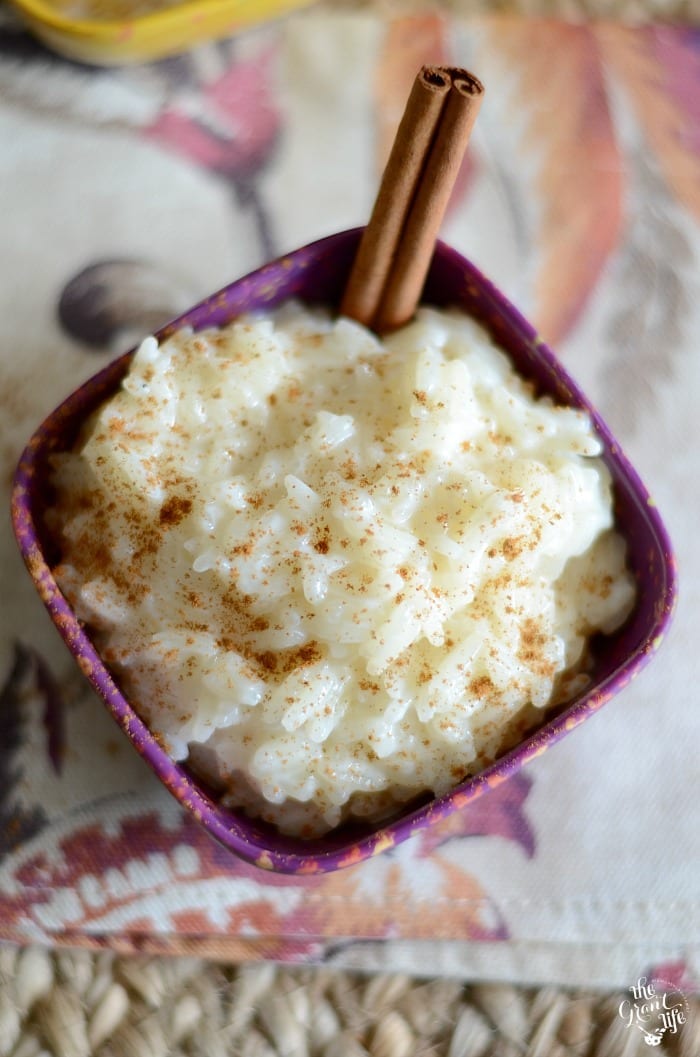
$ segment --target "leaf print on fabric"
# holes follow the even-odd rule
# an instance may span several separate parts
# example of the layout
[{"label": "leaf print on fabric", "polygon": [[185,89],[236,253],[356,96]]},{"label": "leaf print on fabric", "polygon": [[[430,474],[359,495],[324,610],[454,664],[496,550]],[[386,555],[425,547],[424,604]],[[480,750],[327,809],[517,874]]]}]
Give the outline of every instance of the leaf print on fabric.
[{"label": "leaf print on fabric", "polygon": [[378,57],[374,78],[374,91],[376,107],[376,150],[377,172],[382,171],[388,158],[405,105],[417,72],[423,64],[444,64],[447,60],[447,45],[445,19],[437,13],[393,19],[386,24]]},{"label": "leaf print on fabric", "polygon": [[[376,170],[379,177],[387,161],[404,108],[417,73],[422,65],[448,65],[454,62],[451,52],[448,22],[437,12],[393,18],[387,23],[378,57],[374,83],[376,114]],[[468,148],[454,186],[448,207],[448,214],[464,200],[476,173],[476,163],[473,149]]]},{"label": "leaf print on fabric", "polygon": [[532,785],[532,778],[525,774],[520,773],[511,776],[500,785],[490,789],[482,795],[432,828],[419,833],[416,837],[423,855],[428,855],[449,841],[465,837],[482,836],[498,836],[518,843],[529,859],[535,855],[536,842],[534,830],[523,810],[524,804]]},{"label": "leaf print on fabric", "polygon": [[287,936],[286,917],[297,908],[306,890],[319,883],[315,878],[301,883],[297,878],[269,873],[245,863],[218,846],[194,821],[177,809],[164,821],[157,811],[124,810],[106,826],[102,818],[85,823],[85,808],[80,821],[69,817],[48,827],[36,843],[30,841],[15,853],[11,867],[0,873],[0,940],[25,942],[31,939],[50,942],[55,936],[138,932],[219,935],[246,933],[275,936]]},{"label": "leaf print on fabric", "polygon": [[253,57],[237,59],[226,54],[222,56],[223,70],[211,79],[205,77],[198,83],[196,91],[186,91],[180,96],[177,92],[146,133],[170,149],[221,175],[241,179],[253,175],[268,162],[281,128],[281,116],[274,94],[273,75],[277,52],[277,45],[273,43],[259,49]]},{"label": "leaf print on fabric", "polygon": [[[498,836],[518,843],[529,859],[535,854],[535,833],[522,808],[533,784],[529,775],[516,774],[431,829],[419,832],[398,848],[360,866],[328,877],[323,884],[320,903],[305,903],[303,911],[304,927],[322,935],[354,935],[369,939],[390,935],[414,938],[452,938],[493,941],[508,938],[508,930],[492,898],[472,875],[440,853],[441,849],[452,842],[478,836]],[[374,909],[371,899],[357,899],[366,884],[368,892],[382,892],[382,898]],[[334,917],[333,905],[337,901],[342,907],[342,919]],[[445,907],[448,903],[451,908],[446,922]]]},{"label": "leaf print on fabric", "polygon": [[43,724],[46,735],[46,745],[47,755],[57,775],[62,773],[66,749],[66,731],[65,712],[66,704],[60,687],[48,663],[39,651],[30,646],[24,648],[28,651],[33,667],[36,690],[43,705]]},{"label": "leaf print on fabric", "polygon": [[[46,817],[41,807],[34,807],[28,810],[20,807],[15,803],[16,790],[22,776],[15,763],[14,757],[22,741],[22,702],[27,683],[32,677],[37,680],[36,655],[22,645],[16,642],[12,667],[0,692],[0,861],[11,850],[29,839],[41,830],[46,822]],[[49,732],[49,752],[63,752],[59,737],[51,732],[55,716],[55,702],[52,698],[51,707],[46,703],[46,713]],[[48,691],[52,684],[45,675],[43,680]]]},{"label": "leaf print on fabric", "polygon": [[495,903],[472,874],[439,853],[421,859],[421,850],[416,840],[412,839],[393,851],[354,867],[326,876],[317,894],[306,898],[300,909],[293,913],[286,922],[287,934],[371,939],[390,938],[496,941],[509,938],[507,927]]},{"label": "leaf print on fabric", "polygon": [[[15,942],[90,942],[89,937],[136,946],[139,937],[172,934],[213,938],[251,935],[293,945],[295,960],[318,955],[318,940],[345,937],[381,938],[391,936],[496,940],[507,938],[507,928],[494,901],[473,876],[438,851],[429,856],[418,840],[410,840],[396,850],[336,874],[299,877],[269,873],[238,859],[213,841],[193,820],[177,811],[140,810],[127,802],[105,825],[103,808],[97,805],[48,826],[37,841],[28,840],[0,872],[0,940]],[[94,821],[85,819],[94,810]]]},{"label": "leaf print on fabric", "polygon": [[184,311],[196,301],[196,291],[183,282],[179,276],[148,261],[121,259],[112,259],[92,262],[70,278],[61,291],[57,309],[58,319],[64,331],[82,344],[95,350],[128,348],[145,334],[153,332]]},{"label": "leaf print on fabric", "polygon": [[276,256],[277,249],[258,179],[271,160],[282,128],[281,112],[275,97],[274,77],[280,38],[274,26],[258,34],[255,54],[239,56],[238,40],[205,45],[188,54],[168,60],[112,70],[92,68],[60,58],[28,39],[22,46],[26,33],[0,34],[0,94],[34,116],[87,129],[127,133],[140,132],[150,141],[221,178],[230,189],[236,208],[250,215],[256,227],[262,262]]},{"label": "leaf print on fabric", "polygon": [[659,384],[671,381],[675,368],[674,357],[684,344],[684,325],[688,317],[691,300],[690,282],[696,267],[693,250],[647,152],[639,152],[630,167],[631,216],[628,237],[610,282],[618,294],[619,304],[606,330],[610,351],[603,369],[600,403],[603,414],[608,417],[619,435],[629,437],[655,407]]},{"label": "leaf print on fabric", "polygon": [[494,900],[475,877],[440,851],[452,842],[475,836],[498,836],[518,843],[529,859],[535,854],[535,833],[522,808],[533,784],[529,775],[517,774],[427,831],[420,831],[402,845],[364,863],[321,879],[317,890],[287,922],[288,934],[296,935],[298,931],[312,935],[362,937],[364,941],[389,937],[491,941],[509,938],[508,928]]},{"label": "leaf print on fabric", "polygon": [[278,48],[274,43],[258,51],[255,56],[231,62],[221,73],[197,85],[197,90],[177,91],[156,118],[144,131],[149,139],[222,177],[231,187],[240,205],[251,210],[256,220],[264,260],[274,257],[276,248],[269,217],[261,201],[258,180],[259,174],[269,164],[281,132],[282,118],[274,97],[273,70]]},{"label": "leaf print on fabric", "polygon": [[603,23],[596,30],[605,61],[620,79],[629,96],[650,147],[673,194],[696,218],[700,219],[700,108],[697,101],[700,88],[700,29],[665,26],[635,28]]},{"label": "leaf print on fabric", "polygon": [[525,20],[506,17],[487,21],[486,38],[509,94],[509,110],[520,133],[521,172],[531,171],[533,186],[523,193],[535,195],[538,255],[535,295],[534,322],[546,340],[556,345],[575,325],[597,284],[609,256],[617,245],[622,221],[622,165],[606,94],[597,43],[590,27],[535,19]]}]

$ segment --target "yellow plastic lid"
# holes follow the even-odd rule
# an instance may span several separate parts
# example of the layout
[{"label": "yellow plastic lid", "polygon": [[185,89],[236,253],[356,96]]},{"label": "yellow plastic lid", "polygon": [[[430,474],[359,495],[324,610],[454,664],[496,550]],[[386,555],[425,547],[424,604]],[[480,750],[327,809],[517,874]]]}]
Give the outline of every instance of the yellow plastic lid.
[{"label": "yellow plastic lid", "polygon": [[72,59],[99,65],[117,65],[151,60],[184,51],[204,41],[231,35],[242,29],[308,5],[312,0],[11,0],[28,26],[48,47]]}]

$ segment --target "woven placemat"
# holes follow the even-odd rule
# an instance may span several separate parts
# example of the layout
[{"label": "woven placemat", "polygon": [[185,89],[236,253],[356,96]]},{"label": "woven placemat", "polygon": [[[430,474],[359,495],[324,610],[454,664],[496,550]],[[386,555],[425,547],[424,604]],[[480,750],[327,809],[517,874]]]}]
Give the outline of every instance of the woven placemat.
[{"label": "woven placemat", "polygon": [[[606,995],[550,988],[522,989],[503,984],[469,985],[445,979],[422,980],[396,974],[379,974],[367,977],[325,968],[283,968],[264,963],[233,967],[191,958],[120,958],[109,952],[49,952],[36,948],[0,949],[0,1057],[418,1057],[631,1057],[651,1051],[644,1036],[619,1015],[624,993]],[[700,1052],[700,998],[687,996],[687,1021],[652,1049],[659,1057],[696,1057]]]}]

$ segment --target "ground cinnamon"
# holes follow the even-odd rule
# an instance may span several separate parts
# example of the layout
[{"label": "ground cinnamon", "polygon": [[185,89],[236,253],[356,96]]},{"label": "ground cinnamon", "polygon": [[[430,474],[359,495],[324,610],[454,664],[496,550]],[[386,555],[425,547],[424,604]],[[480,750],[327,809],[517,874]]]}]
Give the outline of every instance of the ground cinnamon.
[{"label": "ground cinnamon", "polygon": [[386,166],[372,214],[361,241],[341,305],[341,313],[382,332],[396,328],[409,320],[414,312],[422,291],[437,236],[483,95],[483,86],[474,76],[459,68],[426,66],[421,69],[415,81]]}]

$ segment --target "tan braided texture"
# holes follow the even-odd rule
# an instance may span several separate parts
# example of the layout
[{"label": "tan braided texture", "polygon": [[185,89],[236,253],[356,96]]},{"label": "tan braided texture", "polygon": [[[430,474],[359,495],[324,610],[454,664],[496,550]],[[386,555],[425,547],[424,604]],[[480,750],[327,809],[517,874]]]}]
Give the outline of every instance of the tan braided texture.
[{"label": "tan braided texture", "polygon": [[448,980],[418,980],[402,975],[381,974],[367,977],[326,969],[285,969],[264,963],[231,968],[197,959],[125,958],[109,953],[68,952],[50,953],[37,949],[0,948],[0,1057],[635,1057],[653,1052],[659,1057],[696,1057],[700,1052],[700,999],[688,996],[690,1018],[675,1035],[668,1035],[652,1051],[641,1032],[632,1031],[617,1013],[623,994],[604,995],[547,988],[522,990],[505,984],[466,985]]}]

